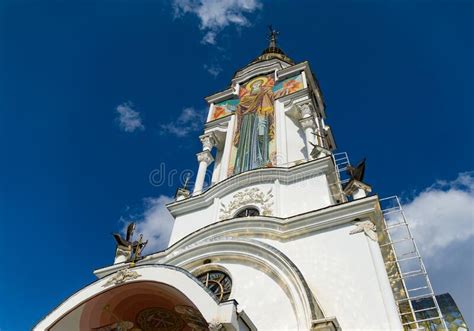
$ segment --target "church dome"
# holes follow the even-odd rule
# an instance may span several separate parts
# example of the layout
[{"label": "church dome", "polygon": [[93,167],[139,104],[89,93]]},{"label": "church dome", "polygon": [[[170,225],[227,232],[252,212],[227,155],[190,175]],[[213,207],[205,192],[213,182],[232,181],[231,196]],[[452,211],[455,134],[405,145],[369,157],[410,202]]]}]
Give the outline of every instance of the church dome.
[{"label": "church dome", "polygon": [[290,64],[294,64],[294,61],[283,52],[276,44],[275,36],[272,34],[271,36],[270,45],[256,58],[251,62],[254,63],[267,60],[268,60],[276,58],[286,62]]}]

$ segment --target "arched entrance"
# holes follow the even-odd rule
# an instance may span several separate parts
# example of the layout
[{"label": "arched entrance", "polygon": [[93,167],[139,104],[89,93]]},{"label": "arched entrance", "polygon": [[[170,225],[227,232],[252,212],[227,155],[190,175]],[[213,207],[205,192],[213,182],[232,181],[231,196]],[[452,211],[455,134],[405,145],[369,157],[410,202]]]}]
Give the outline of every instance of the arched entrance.
[{"label": "arched entrance", "polygon": [[79,330],[93,330],[106,331],[111,330],[156,331],[175,331],[208,330],[207,322],[194,304],[185,295],[175,288],[163,283],[147,281],[138,281],[117,286],[92,298],[62,318],[51,330],[70,330],[77,329],[79,319]]},{"label": "arched entrance", "polygon": [[237,313],[235,301],[228,301],[219,303],[209,290],[187,271],[177,267],[161,265],[148,265],[127,269],[120,269],[104,277],[75,293],[38,323],[33,330],[50,331],[57,331],[61,330],[74,331],[90,330],[109,331],[117,330],[148,331],[208,330],[210,326],[215,324],[227,328],[238,330],[255,330],[254,326],[243,311]]}]

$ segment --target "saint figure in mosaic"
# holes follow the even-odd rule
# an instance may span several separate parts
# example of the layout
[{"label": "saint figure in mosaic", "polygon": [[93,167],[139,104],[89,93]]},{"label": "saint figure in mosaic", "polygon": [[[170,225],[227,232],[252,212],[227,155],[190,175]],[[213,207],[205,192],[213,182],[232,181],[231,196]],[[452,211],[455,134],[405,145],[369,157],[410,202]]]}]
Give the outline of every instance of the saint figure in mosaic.
[{"label": "saint figure in mosaic", "polygon": [[274,95],[272,89],[275,81],[269,76],[262,76],[253,79],[242,88],[240,92],[240,102],[236,110],[237,124],[233,143],[237,149],[233,173],[237,174],[248,170],[271,165],[270,154],[270,143],[274,137]]}]

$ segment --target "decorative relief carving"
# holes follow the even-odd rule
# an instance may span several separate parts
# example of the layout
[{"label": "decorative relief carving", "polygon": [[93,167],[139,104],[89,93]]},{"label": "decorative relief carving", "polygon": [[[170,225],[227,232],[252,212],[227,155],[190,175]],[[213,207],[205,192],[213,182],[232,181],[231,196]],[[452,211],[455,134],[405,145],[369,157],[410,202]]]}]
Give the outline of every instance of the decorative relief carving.
[{"label": "decorative relief carving", "polygon": [[303,129],[310,128],[314,129],[316,128],[316,124],[314,118],[311,116],[307,117],[305,117],[300,119],[299,122],[301,126]]},{"label": "decorative relief carving", "polygon": [[313,110],[312,112],[313,107],[311,102],[306,102],[298,105],[300,112],[302,118],[313,116],[312,115]]},{"label": "decorative relief carving", "polygon": [[259,207],[263,216],[268,216],[272,214],[272,210],[273,202],[271,201],[273,197],[272,188],[265,193],[258,188],[248,188],[233,195],[233,199],[226,205],[221,202],[220,216],[220,220],[231,218],[235,213],[240,208],[247,205],[251,205]]},{"label": "decorative relief carving", "polygon": [[108,280],[102,287],[107,287],[111,285],[119,285],[124,283],[127,281],[139,278],[141,275],[136,272],[129,269],[123,269],[121,270],[120,270],[116,273],[110,278]]},{"label": "decorative relief carving", "polygon": [[349,234],[356,234],[362,232],[364,232],[366,236],[370,238],[372,240],[377,242],[378,241],[378,237],[376,231],[376,226],[371,221],[367,220],[365,221],[357,222],[354,224],[356,227],[355,229],[351,230]]},{"label": "decorative relief carving", "polygon": [[212,321],[209,325],[208,327],[210,331],[221,331],[225,330],[224,325],[223,327],[222,323],[216,321]]}]

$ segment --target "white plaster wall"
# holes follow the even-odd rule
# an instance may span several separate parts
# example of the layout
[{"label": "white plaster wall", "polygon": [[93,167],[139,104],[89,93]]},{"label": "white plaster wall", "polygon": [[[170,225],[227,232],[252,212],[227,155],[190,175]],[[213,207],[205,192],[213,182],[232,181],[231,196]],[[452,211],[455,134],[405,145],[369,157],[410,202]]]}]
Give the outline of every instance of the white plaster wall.
[{"label": "white plaster wall", "polygon": [[199,229],[215,222],[217,218],[217,204],[213,204],[208,207],[203,209],[195,210],[191,213],[186,214],[176,217],[171,234],[170,238],[169,247],[173,244],[186,236],[191,233]]},{"label": "white plaster wall", "polygon": [[221,168],[221,163],[223,151],[221,150],[217,150],[216,153],[215,160],[213,166],[212,176],[211,185],[215,184],[219,180]]},{"label": "white plaster wall", "polygon": [[376,265],[371,253],[368,239],[364,233],[349,235],[354,225],[347,225],[318,233],[312,236],[284,243],[270,240],[264,241],[278,248],[293,261],[302,273],[324,312],[325,316],[336,316],[342,330],[387,330],[401,328],[396,307],[386,303],[388,298],[393,299],[388,282],[382,281],[378,278],[376,268],[384,265]]},{"label": "white plaster wall", "polygon": [[287,162],[290,163],[300,160],[306,160],[307,156],[305,140],[304,133],[299,124],[295,122],[287,116],[284,116],[285,126],[285,130],[283,138],[286,139],[287,143],[286,156],[287,154]]},{"label": "white plaster wall", "polygon": [[284,106],[281,102],[277,100],[274,104],[275,114],[275,121],[276,143],[276,153],[277,151],[276,164],[277,166],[282,167],[286,166],[288,162],[287,152],[287,143],[285,131],[285,115],[284,110],[285,112]]},{"label": "white plaster wall", "polygon": [[229,271],[233,281],[232,287],[232,291],[230,299],[234,299],[239,303],[238,310],[244,310],[258,330],[268,331],[281,330],[298,330],[297,322],[293,308],[289,299],[281,287],[275,281],[262,271],[248,266],[235,264],[221,264]]},{"label": "white plaster wall", "polygon": [[318,209],[331,205],[331,201],[329,187],[326,176],[324,174],[309,178],[302,178],[301,181],[295,182],[288,185],[280,184],[280,196],[279,201],[281,213],[280,217],[287,217]]}]

